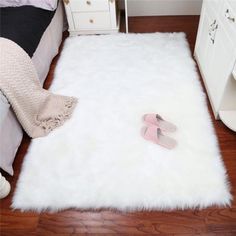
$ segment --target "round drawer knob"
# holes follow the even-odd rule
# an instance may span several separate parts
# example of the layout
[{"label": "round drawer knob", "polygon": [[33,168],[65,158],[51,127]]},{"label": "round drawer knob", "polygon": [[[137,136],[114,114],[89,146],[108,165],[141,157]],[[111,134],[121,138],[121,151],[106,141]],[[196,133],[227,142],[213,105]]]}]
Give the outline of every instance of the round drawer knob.
[{"label": "round drawer knob", "polygon": [[87,6],[88,5],[91,5],[91,2],[90,1],[86,1]]},{"label": "round drawer knob", "polygon": [[90,23],[94,23],[94,20],[92,19],[89,20]]}]

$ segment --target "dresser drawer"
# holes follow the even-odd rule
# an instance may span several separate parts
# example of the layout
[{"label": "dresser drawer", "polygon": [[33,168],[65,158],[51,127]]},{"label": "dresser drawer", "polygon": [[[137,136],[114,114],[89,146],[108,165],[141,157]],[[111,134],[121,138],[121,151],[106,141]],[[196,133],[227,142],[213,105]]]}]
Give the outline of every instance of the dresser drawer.
[{"label": "dresser drawer", "polygon": [[108,29],[111,27],[110,14],[109,12],[95,12],[91,13],[73,13],[74,25],[76,30],[84,30],[103,29]]},{"label": "dresser drawer", "polygon": [[70,7],[72,12],[88,12],[97,11],[109,11],[109,0],[70,0]]}]

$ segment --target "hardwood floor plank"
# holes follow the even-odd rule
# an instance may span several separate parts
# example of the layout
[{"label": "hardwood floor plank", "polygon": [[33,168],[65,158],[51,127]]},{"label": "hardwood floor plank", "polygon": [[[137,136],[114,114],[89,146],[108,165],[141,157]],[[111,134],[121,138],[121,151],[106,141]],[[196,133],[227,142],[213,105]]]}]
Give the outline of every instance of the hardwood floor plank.
[{"label": "hardwood floor plank", "polygon": [[175,233],[176,234],[206,232],[207,228],[203,217],[201,211],[169,212],[144,212],[126,213],[107,211],[106,210],[97,212],[80,212],[80,214],[72,210],[62,212],[55,215],[47,214],[41,214],[38,227],[43,233],[47,232],[51,232],[56,229],[56,232],[71,232],[73,231],[77,233],[116,233],[120,234],[124,233],[145,234],[164,234],[166,235]]},{"label": "hardwood floor plank", "polygon": [[14,212],[9,209],[2,209],[1,207],[0,218],[0,235],[7,235],[8,232],[10,236],[11,235],[15,235],[18,234],[23,233],[28,235],[36,232],[37,227],[39,218],[38,214],[32,213],[22,213],[18,211],[14,211]]},{"label": "hardwood floor plank", "polygon": [[[89,213],[82,212],[79,214],[73,211],[68,211],[60,213],[56,215],[51,215],[47,214],[41,215],[38,228],[41,228],[42,232],[50,232],[50,230],[59,230],[55,232],[69,232],[86,233],[100,232],[101,233],[118,233],[120,234],[129,232],[139,234],[147,233],[146,234],[180,234],[190,233],[194,235],[205,232],[206,234],[213,231],[212,227],[216,229],[216,233],[221,231],[226,232],[230,230],[234,231],[236,226],[235,222],[235,209],[206,209],[208,210],[198,211],[168,212],[170,213],[162,212],[150,212],[145,214],[143,212],[126,214],[107,211],[103,211],[96,213],[87,212]],[[218,224],[218,228],[214,226]]]}]

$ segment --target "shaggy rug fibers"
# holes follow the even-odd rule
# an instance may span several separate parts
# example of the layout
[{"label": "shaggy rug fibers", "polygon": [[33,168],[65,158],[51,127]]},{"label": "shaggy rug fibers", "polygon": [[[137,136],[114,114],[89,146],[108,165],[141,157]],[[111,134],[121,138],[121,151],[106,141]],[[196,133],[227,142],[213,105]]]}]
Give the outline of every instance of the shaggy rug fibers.
[{"label": "shaggy rug fibers", "polygon": [[[59,210],[73,207],[83,209],[113,208],[121,210],[154,209],[166,210],[205,207],[212,205],[225,205],[230,204],[231,197],[225,169],[221,157],[217,141],[206,104],[206,99],[200,84],[194,63],[184,33],[155,33],[153,34],[122,34],[103,36],[81,36],[67,39],[55,72],[55,77],[50,90],[59,94],[79,97],[79,102],[72,119],[66,122],[64,126],[57,129],[46,137],[33,140],[25,158],[13,200],[13,208],[38,210]],[[143,139],[140,134],[140,130],[143,125],[141,118],[144,113],[158,113],[178,126],[177,133],[167,134],[177,140],[178,146],[171,151]]]}]

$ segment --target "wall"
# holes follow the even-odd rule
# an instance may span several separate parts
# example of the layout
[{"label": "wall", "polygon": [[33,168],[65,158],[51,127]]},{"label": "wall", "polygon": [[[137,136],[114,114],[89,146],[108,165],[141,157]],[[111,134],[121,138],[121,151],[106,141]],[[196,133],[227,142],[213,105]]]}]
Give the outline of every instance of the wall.
[{"label": "wall", "polygon": [[[139,16],[158,15],[199,15],[201,10],[201,8],[202,0],[127,0],[128,2],[128,12],[129,16]],[[124,8],[124,2],[120,1],[120,6],[123,10]]]}]

